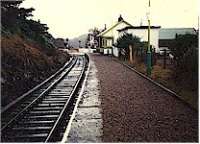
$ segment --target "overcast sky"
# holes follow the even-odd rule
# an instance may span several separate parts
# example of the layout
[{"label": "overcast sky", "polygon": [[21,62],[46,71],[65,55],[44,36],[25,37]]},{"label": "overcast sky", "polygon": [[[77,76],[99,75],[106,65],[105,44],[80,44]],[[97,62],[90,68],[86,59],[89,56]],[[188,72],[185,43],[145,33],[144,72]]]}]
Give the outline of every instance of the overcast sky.
[{"label": "overcast sky", "polygon": [[[76,37],[82,34],[87,33],[89,29],[94,27],[103,28],[105,23],[108,27],[115,24],[120,13],[125,20],[133,25],[140,25],[141,20],[144,26],[147,21],[146,16],[148,5],[148,0],[25,0],[22,5],[22,6],[27,8],[31,7],[35,8],[34,15],[33,19],[38,20],[39,18],[41,22],[47,24],[49,28],[49,32],[55,37],[70,38]],[[159,25],[162,27],[193,27],[197,28],[198,22],[198,0],[151,0],[151,21],[152,25]]]}]

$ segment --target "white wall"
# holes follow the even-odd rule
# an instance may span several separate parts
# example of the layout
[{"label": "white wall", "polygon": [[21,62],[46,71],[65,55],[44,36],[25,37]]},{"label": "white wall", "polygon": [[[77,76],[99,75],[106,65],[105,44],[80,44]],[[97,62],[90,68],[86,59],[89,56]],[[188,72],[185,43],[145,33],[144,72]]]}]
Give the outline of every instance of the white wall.
[{"label": "white wall", "polygon": [[79,48],[79,52],[82,53],[88,53],[89,51],[89,49],[87,48]]},{"label": "white wall", "polygon": [[113,54],[115,57],[119,57],[119,48],[115,47],[113,47]]},{"label": "white wall", "polygon": [[118,37],[118,33],[119,34],[117,30],[124,28],[128,26],[130,26],[125,23],[123,22],[121,23],[111,30],[102,36],[109,37],[113,37],[114,39],[114,43],[115,43]]},{"label": "white wall", "polygon": [[107,54],[111,55],[112,53],[112,49],[111,48],[107,48],[103,50],[103,53],[107,55]]},{"label": "white wall", "polygon": [[[141,40],[146,41],[148,41],[148,29],[128,29],[128,30],[120,32],[119,31],[119,36],[121,36],[125,33],[123,32],[130,33],[134,36],[138,36],[137,37],[141,38]],[[156,48],[156,52],[159,52],[159,44],[158,46],[159,42],[159,29],[151,29],[150,32],[150,44],[152,45],[154,45],[152,46]]]},{"label": "white wall", "polygon": [[106,42],[107,40],[107,45],[108,47],[112,47],[112,39],[107,39]]}]

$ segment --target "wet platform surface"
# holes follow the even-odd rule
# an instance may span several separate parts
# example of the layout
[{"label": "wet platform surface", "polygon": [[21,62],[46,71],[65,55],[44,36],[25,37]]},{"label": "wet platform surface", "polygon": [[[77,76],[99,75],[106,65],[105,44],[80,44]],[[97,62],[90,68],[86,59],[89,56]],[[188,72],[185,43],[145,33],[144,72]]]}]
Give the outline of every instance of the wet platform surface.
[{"label": "wet platform surface", "polygon": [[90,64],[90,69],[84,92],[80,102],[74,119],[72,123],[70,131],[68,137],[67,142],[102,142],[101,138],[102,136],[102,125],[101,106],[101,102],[99,98],[99,91],[97,75],[96,76],[97,70],[92,60]]}]

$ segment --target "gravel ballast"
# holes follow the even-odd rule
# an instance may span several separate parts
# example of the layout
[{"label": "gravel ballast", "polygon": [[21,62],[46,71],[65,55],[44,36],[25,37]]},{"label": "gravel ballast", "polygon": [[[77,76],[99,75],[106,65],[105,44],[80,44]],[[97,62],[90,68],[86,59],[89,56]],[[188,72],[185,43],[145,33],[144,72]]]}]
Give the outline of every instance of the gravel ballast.
[{"label": "gravel ballast", "polygon": [[98,72],[97,72],[100,83],[100,95],[102,106],[103,130],[103,142],[198,142],[198,112],[194,110],[186,105],[181,101],[142,77],[137,74],[126,67],[115,61],[109,56],[104,56],[97,54],[92,54],[91,57],[95,64],[97,68]]}]

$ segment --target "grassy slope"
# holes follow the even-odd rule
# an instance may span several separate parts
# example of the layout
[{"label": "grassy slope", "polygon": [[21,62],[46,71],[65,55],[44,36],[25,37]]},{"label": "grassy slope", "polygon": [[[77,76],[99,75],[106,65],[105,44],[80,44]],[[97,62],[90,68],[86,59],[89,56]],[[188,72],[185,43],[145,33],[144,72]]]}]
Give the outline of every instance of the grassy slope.
[{"label": "grassy slope", "polygon": [[1,84],[2,92],[1,94],[2,106],[4,106],[28,90],[44,80],[55,72],[69,59],[69,55],[67,53],[63,53],[55,49],[45,49],[40,47],[40,46],[33,42],[28,41],[23,39],[17,35],[11,36],[1,36],[1,61],[2,65],[1,74]]}]

